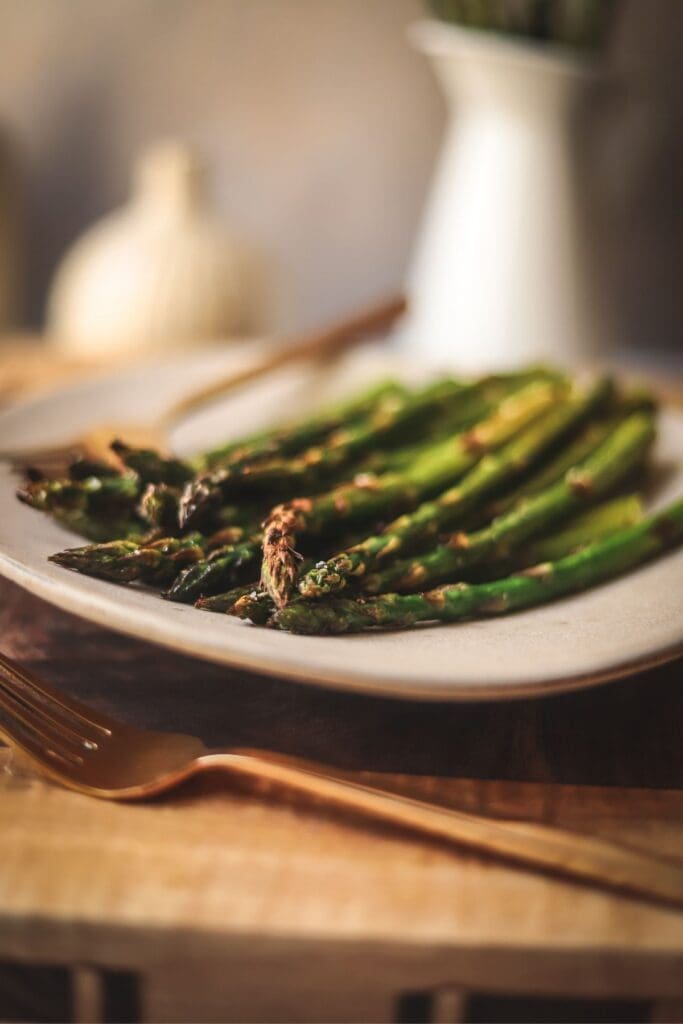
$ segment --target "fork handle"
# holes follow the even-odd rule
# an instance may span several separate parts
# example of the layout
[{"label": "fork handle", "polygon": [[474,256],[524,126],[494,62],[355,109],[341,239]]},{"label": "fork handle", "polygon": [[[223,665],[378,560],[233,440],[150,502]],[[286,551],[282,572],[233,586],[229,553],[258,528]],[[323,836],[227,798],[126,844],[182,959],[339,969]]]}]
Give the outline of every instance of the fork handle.
[{"label": "fork handle", "polygon": [[293,790],[328,804],[332,803],[378,820],[521,864],[614,890],[623,891],[683,909],[683,868],[672,861],[656,858],[596,837],[535,823],[490,818],[425,802],[378,788],[313,762],[259,751],[247,751],[211,752],[199,759],[198,768],[225,767],[252,780]]},{"label": "fork handle", "polygon": [[269,352],[244,370],[228,375],[193,393],[172,406],[163,416],[163,423],[168,424],[211,399],[263,376],[281,367],[298,361],[330,356],[339,350],[346,348],[370,334],[387,330],[406,310],[406,298],[398,294],[366,308],[323,329],[318,329],[294,339],[281,341],[275,350]]}]

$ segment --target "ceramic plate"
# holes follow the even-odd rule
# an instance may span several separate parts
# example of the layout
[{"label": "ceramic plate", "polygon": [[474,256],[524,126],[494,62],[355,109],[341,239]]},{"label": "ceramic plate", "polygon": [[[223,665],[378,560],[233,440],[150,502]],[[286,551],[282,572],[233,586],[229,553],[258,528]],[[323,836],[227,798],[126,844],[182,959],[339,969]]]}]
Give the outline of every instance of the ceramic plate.
[{"label": "ceramic plate", "polygon": [[[585,594],[504,618],[396,632],[332,638],[292,636],[167,602],[139,587],[125,588],[66,571],[46,561],[50,552],[79,543],[79,539],[15,499],[16,479],[6,466],[0,466],[0,572],[35,594],[71,612],[116,630],[204,659],[317,684],[419,699],[499,699],[542,694],[604,681],[668,659],[683,649],[683,549]],[[69,435],[98,422],[144,421],[193,388],[251,358],[249,349],[204,352],[91,381],[0,414],[0,449],[69,439]],[[287,410],[326,399],[363,375],[387,373],[387,357],[368,350],[325,372],[285,371],[188,419],[174,435],[175,448],[183,454],[283,417]],[[651,502],[654,508],[683,493],[683,414],[664,411],[656,453],[658,483]]]}]

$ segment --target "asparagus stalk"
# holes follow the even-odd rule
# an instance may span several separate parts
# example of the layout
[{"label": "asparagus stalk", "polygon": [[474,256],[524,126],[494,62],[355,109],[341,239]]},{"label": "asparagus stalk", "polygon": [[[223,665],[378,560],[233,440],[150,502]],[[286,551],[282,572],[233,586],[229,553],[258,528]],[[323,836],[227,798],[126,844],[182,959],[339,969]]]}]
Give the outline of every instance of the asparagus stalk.
[{"label": "asparagus stalk", "polygon": [[279,608],[289,599],[297,577],[297,555],[294,549],[297,535],[303,533],[321,535],[341,525],[365,521],[415,505],[422,499],[460,478],[488,451],[498,447],[547,409],[559,395],[559,384],[546,381],[535,381],[503,400],[491,415],[463,433],[435,444],[402,473],[392,473],[376,476],[368,475],[315,498],[301,498],[276,507],[264,524],[262,583]]},{"label": "asparagus stalk", "polygon": [[[68,478],[72,481],[82,481],[92,477],[102,478],[120,476],[119,470],[113,466],[99,460],[79,456],[72,461],[68,467]],[[36,473],[35,479],[45,479],[45,476],[39,471],[28,471],[29,479]]]},{"label": "asparagus stalk", "polygon": [[28,480],[17,493],[19,500],[42,511],[51,512],[62,510],[81,509],[103,514],[130,509],[139,496],[139,482],[132,476],[118,476],[94,477],[79,480],[43,479]]},{"label": "asparagus stalk", "polygon": [[256,595],[257,593],[258,583],[252,583],[235,587],[225,592],[210,596],[204,597],[200,597],[195,603],[197,609],[221,613],[228,613],[239,599],[247,596],[251,594]]},{"label": "asparagus stalk", "polygon": [[487,454],[459,483],[445,491],[436,499],[422,503],[414,512],[405,514],[385,528],[381,534],[369,537],[325,562],[317,564],[299,583],[299,592],[306,598],[316,598],[342,589],[375,567],[385,559],[414,549],[436,537],[445,529],[457,525],[470,510],[486,495],[518,476],[544,452],[607,401],[613,390],[612,382],[604,377],[587,390],[577,390],[567,400],[530,425],[497,451]]},{"label": "asparagus stalk", "polygon": [[355,465],[353,476],[360,472],[382,473],[403,471],[437,442],[459,433],[489,415],[503,398],[533,381],[550,380],[559,385],[565,378],[541,366],[520,372],[484,377],[463,391],[451,405],[433,415],[424,417],[422,421],[413,425],[410,432],[410,443],[378,448],[363,456],[362,460]]},{"label": "asparagus stalk", "polygon": [[66,550],[50,556],[50,560],[64,567],[89,575],[120,583],[139,581],[158,586],[165,585],[172,581],[183,568],[204,557],[204,539],[201,534],[193,533],[183,538],[164,538],[149,544],[141,545],[134,541],[121,540]]},{"label": "asparagus stalk", "polygon": [[465,406],[460,415],[467,420],[471,409],[480,409],[484,400],[475,387],[471,392],[460,384],[446,381],[439,384],[437,389],[432,387],[414,397],[399,398],[395,397],[383,401],[368,417],[330,435],[318,446],[308,449],[293,459],[267,461],[241,467],[233,471],[223,471],[221,486],[224,495],[234,487],[239,491],[286,489],[300,493],[305,489],[313,489],[331,474],[349,463],[353,457],[368,450],[374,445],[380,446],[409,429],[419,426],[421,421],[435,417],[455,398],[459,399],[457,407]]},{"label": "asparagus stalk", "polygon": [[260,554],[260,546],[258,541],[247,540],[216,549],[208,558],[204,558],[190,565],[178,575],[163,596],[170,600],[185,603],[195,603],[198,599],[220,593],[235,582],[244,569],[257,567]]},{"label": "asparagus stalk", "polygon": [[[272,603],[264,591],[259,591],[258,581],[245,586],[232,587],[228,592],[221,592],[224,585],[235,583],[235,578],[243,569],[257,566],[260,553],[260,536],[253,536],[239,544],[237,538],[229,539],[227,530],[214,535],[211,539],[214,544],[221,535],[226,536],[226,545],[214,549],[207,559],[201,561],[179,576],[165,596],[170,599],[187,603],[195,602],[202,609],[214,611],[228,611],[240,597],[257,597],[268,598],[262,605],[267,611],[264,622],[272,612]],[[305,566],[311,565],[311,560],[302,561]]]},{"label": "asparagus stalk", "polygon": [[[162,483],[148,484],[142,494],[137,509],[141,518],[153,528],[164,530],[167,535],[178,531],[179,504],[181,495],[179,489]],[[254,533],[258,531],[261,521],[269,509],[263,505],[251,504],[225,505],[216,510],[214,515],[204,525],[206,529],[231,529],[241,528],[243,533]]]},{"label": "asparagus stalk", "polygon": [[236,494],[246,493],[300,493],[313,490],[358,454],[397,435],[430,414],[435,414],[452,403],[455,398],[475,390],[453,380],[441,380],[414,394],[390,394],[380,399],[368,415],[350,423],[328,435],[318,445],[309,448],[294,458],[237,463],[202,475],[187,485],[180,502],[179,519],[182,529],[195,524],[212,509]]},{"label": "asparagus stalk", "polygon": [[616,408],[612,414],[587,424],[579,435],[562,448],[549,462],[542,466],[529,478],[525,479],[516,487],[488,505],[479,519],[479,523],[485,523],[509,510],[521,499],[534,495],[560,480],[569,469],[576,465],[596,450],[620,422],[633,412],[644,411],[655,412],[656,404],[651,391],[641,388],[632,388],[626,393],[617,397],[615,403]]},{"label": "asparagus stalk", "polygon": [[504,559],[519,545],[607,494],[641,461],[653,442],[655,434],[654,423],[651,414],[635,413],[619,424],[595,452],[569,471],[562,480],[531,498],[522,500],[505,515],[499,517],[486,527],[471,534],[457,533],[428,553],[409,559],[398,560],[385,568],[359,579],[359,586],[366,593],[413,590],[445,580],[454,579],[471,566]]},{"label": "asparagus stalk", "polygon": [[[517,378],[490,377],[467,386],[449,381],[437,382],[399,406],[395,401],[393,409],[379,409],[366,420],[328,437],[322,447],[310,449],[291,461],[263,462],[252,467],[243,467],[234,483],[239,487],[246,484],[249,488],[290,490],[299,493],[314,490],[354,456],[376,446],[395,442],[397,435],[403,438],[408,430],[412,436],[424,430],[424,423],[431,427],[431,434],[422,450],[434,443],[440,433],[443,438],[451,436],[490,413],[498,402],[512,391],[520,390]],[[381,447],[375,451],[375,459],[380,467],[383,460],[389,465],[406,465],[405,456],[398,453],[393,461],[391,451],[383,453]]]},{"label": "asparagus stalk", "polygon": [[[637,495],[632,494],[615,497],[589,508],[575,516],[561,529],[531,541],[515,550],[511,556],[503,562],[482,566],[480,571],[487,580],[497,579],[524,568],[546,562],[558,560],[621,529],[634,525],[643,518],[642,502]],[[481,577],[477,571],[477,581]]]},{"label": "asparagus stalk", "polygon": [[614,419],[599,420],[587,424],[583,431],[558,452],[556,456],[540,468],[528,479],[523,480],[514,488],[486,504],[481,518],[481,522],[486,522],[510,510],[521,500],[537,494],[564,477],[567,472],[599,448],[620,420]]},{"label": "asparagus stalk", "polygon": [[[642,517],[642,505],[636,494],[615,498],[588,509],[574,518],[561,530],[523,546],[512,557],[501,563],[483,566],[477,576],[477,581],[497,579],[525,567],[548,561],[554,561],[577,551],[581,548],[618,530],[636,524]],[[209,610],[226,612],[239,618],[248,619],[257,624],[265,624],[276,610],[271,598],[265,591],[259,591],[256,583],[201,602],[200,606]]]},{"label": "asparagus stalk", "polygon": [[106,541],[118,537],[141,535],[144,529],[142,522],[137,518],[135,504],[139,495],[139,483],[134,477],[124,476],[87,477],[83,479],[52,480],[31,476],[17,492],[19,500],[41,511],[47,512],[68,528],[94,541]]},{"label": "asparagus stalk", "polygon": [[163,484],[176,487],[181,486],[193,478],[195,471],[190,464],[178,459],[164,457],[155,450],[131,447],[120,440],[116,440],[111,443],[111,448],[123,465],[134,472],[143,484]]},{"label": "asparagus stalk", "polygon": [[152,527],[171,533],[177,528],[179,493],[178,489],[163,483],[149,483],[143,492],[138,505],[138,512],[142,519]]},{"label": "asparagus stalk", "polygon": [[387,594],[374,598],[355,600],[337,598],[319,602],[295,601],[276,613],[271,624],[293,632],[309,634],[336,634],[360,631],[372,627],[408,628],[424,621],[454,622],[475,616],[498,615],[546,603],[569,594],[580,592],[630,570],[661,553],[683,543],[683,498],[664,510],[556,562],[546,562],[501,580],[478,584],[459,583],[412,595]]},{"label": "asparagus stalk", "polygon": [[238,440],[216,448],[204,454],[201,459],[204,470],[223,465],[237,465],[268,457],[292,455],[304,449],[336,429],[370,412],[380,400],[386,397],[405,395],[408,389],[392,379],[378,383],[360,395],[356,395],[300,421],[283,427],[260,432],[247,439]]},{"label": "asparagus stalk", "polygon": [[516,373],[490,376],[466,385],[449,379],[437,381],[416,394],[389,394],[366,416],[349,421],[345,427],[319,440],[319,444],[290,459],[235,460],[226,466],[204,473],[186,486],[179,508],[179,522],[182,528],[205,522],[234,490],[287,494],[309,492],[349,480],[347,466],[351,459],[375,445],[375,449],[360,469],[377,473],[402,469],[411,453],[409,449],[393,451],[383,446],[395,445],[409,428],[415,455],[437,440],[462,430],[485,416],[502,397],[534,380],[548,380],[559,386],[566,378],[541,366]]},{"label": "asparagus stalk", "polygon": [[258,584],[236,587],[222,594],[204,598],[197,601],[195,606],[203,610],[230,614],[239,618],[248,619],[257,625],[266,625],[275,611],[272,600],[266,592],[258,590]]}]

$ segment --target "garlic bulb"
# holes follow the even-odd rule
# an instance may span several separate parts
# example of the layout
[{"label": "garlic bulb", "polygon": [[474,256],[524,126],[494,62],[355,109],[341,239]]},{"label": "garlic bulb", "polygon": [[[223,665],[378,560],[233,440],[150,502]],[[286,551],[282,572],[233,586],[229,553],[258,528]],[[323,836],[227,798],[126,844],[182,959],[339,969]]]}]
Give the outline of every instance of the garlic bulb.
[{"label": "garlic bulb", "polygon": [[202,169],[192,151],[179,142],[160,143],[145,154],[138,167],[131,201],[86,231],[65,256],[55,275],[48,302],[48,333],[62,351],[79,356],[110,356],[162,351],[193,341],[205,341],[246,331],[253,294],[246,251],[235,243],[211,210],[204,191]]}]

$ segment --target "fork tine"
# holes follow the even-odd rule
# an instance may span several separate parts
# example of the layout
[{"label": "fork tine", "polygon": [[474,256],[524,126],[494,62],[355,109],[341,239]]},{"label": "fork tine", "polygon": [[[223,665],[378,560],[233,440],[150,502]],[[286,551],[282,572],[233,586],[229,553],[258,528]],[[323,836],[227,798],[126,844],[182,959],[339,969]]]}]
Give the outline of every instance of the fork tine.
[{"label": "fork tine", "polygon": [[97,741],[101,739],[100,734],[87,727],[89,735],[85,734],[86,730],[77,731],[63,718],[55,717],[54,713],[47,711],[44,704],[38,704],[26,695],[25,688],[15,680],[11,680],[0,671],[0,699],[3,695],[5,700],[10,702],[13,708],[20,707],[27,716],[33,716],[37,726],[41,725],[49,730],[58,734],[78,748],[95,749],[99,746]]},{"label": "fork tine", "polygon": [[38,681],[30,672],[0,652],[0,676],[20,684],[23,699],[33,708],[51,717],[56,714],[70,722],[72,731],[82,730],[84,726],[92,728],[101,736],[111,736],[113,728],[118,726],[112,719],[95,711],[76,700],[58,692],[42,681]]},{"label": "fork tine", "polygon": [[45,749],[41,746],[29,735],[24,734],[14,727],[7,727],[0,716],[0,739],[9,745],[20,749],[42,772],[55,773],[63,782],[65,773],[74,767],[69,761],[63,759],[54,751],[46,755]]},{"label": "fork tine", "polygon": [[[7,689],[0,687],[0,730],[29,753],[43,761],[47,757],[56,758],[73,768],[79,767],[85,758],[78,752],[78,744],[74,744],[26,711],[19,702],[13,701],[11,695]],[[82,744],[80,749],[84,750]]]}]

